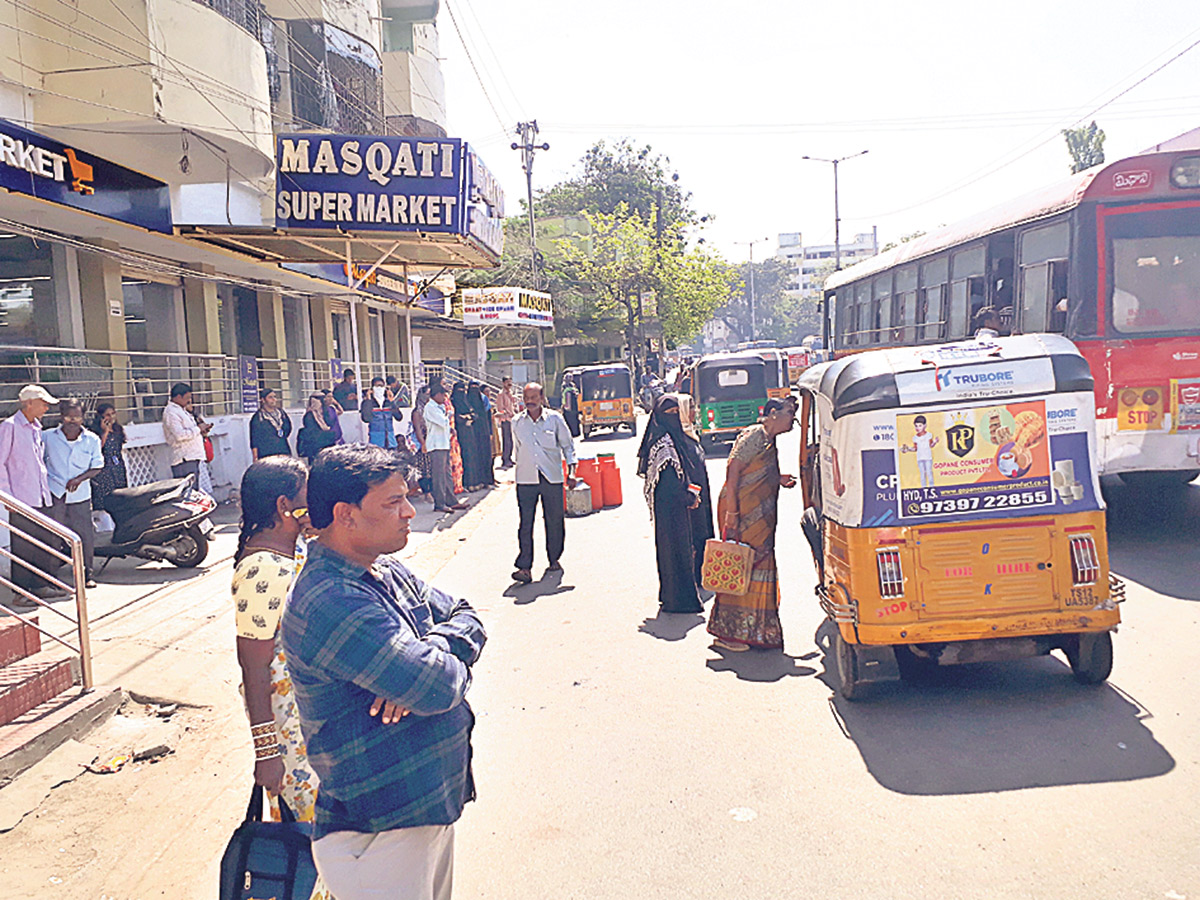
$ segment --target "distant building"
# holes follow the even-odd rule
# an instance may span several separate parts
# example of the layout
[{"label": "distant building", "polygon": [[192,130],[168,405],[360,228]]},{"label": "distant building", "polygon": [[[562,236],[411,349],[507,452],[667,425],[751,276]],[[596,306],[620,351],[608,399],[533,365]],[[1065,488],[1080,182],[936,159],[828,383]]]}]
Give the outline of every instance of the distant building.
[{"label": "distant building", "polygon": [[[790,271],[788,290],[801,295],[812,295],[819,290],[821,272],[832,271],[837,249],[833,244],[804,246],[801,233],[779,233],[776,257],[788,263]],[[853,241],[844,241],[841,245],[841,259],[843,268],[859,260],[876,255],[879,251],[877,229],[869,233],[855,234]]]}]

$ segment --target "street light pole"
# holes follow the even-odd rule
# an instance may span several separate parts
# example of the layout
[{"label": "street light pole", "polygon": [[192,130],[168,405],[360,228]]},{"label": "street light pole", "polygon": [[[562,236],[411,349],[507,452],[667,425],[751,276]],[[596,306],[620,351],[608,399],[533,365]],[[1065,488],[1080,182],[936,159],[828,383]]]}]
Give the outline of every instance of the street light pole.
[{"label": "street light pole", "polygon": [[753,247],[757,243],[770,241],[770,237],[765,237],[743,242],[735,242],[736,244],[748,246],[749,250],[750,295],[750,303],[751,325],[750,342],[756,341],[756,299],[754,273],[754,260]]},{"label": "street light pole", "polygon": [[[517,123],[516,131],[521,143],[513,142],[510,149],[521,151],[522,167],[526,175],[529,236],[531,259],[531,282],[534,290],[538,290],[540,286],[538,255],[536,247],[534,206],[532,188],[532,172],[536,150],[549,150],[549,144],[545,142],[539,145],[535,143],[539,129],[536,120]],[[546,378],[544,340],[541,326],[535,328],[539,367],[539,378],[543,383]]]},{"label": "street light pole", "polygon": [[838,167],[841,162],[864,155],[870,151],[864,150],[861,152],[838,158],[831,159],[821,158],[805,155],[801,159],[831,163],[833,167],[834,183],[835,238],[835,271],[840,271],[840,218],[838,184]]}]

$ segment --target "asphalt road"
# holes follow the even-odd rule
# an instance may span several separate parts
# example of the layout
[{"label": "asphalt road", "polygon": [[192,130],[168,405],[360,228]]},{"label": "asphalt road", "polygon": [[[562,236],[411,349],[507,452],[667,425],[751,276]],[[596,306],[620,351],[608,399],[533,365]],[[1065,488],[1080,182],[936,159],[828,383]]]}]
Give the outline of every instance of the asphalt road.
[{"label": "asphalt road", "polygon": [[[492,900],[674,898],[1200,898],[1200,764],[1195,637],[1199,632],[1200,485],[1158,495],[1112,486],[1110,528],[1113,567],[1130,583],[1111,682],[1095,688],[1077,686],[1061,658],[947,669],[924,686],[882,685],[853,705],[836,698],[826,671],[826,632],[811,589],[817,578],[798,527],[799,493],[783,492],[779,537],[786,652],[725,654],[710,649],[703,616],[659,615],[651,525],[633,464],[637,441],[623,436],[579,443],[583,453],[616,451],[624,479],[625,505],[569,522],[564,574],[519,587],[509,581],[516,549],[516,502],[510,485],[479,497],[470,513],[442,519],[423,512],[405,558],[422,576],[475,602],[491,634],[469,696],[478,717],[473,750],[479,801],[469,805],[457,829],[456,897]],[[216,895],[216,862],[245,808],[252,762],[238,690],[227,560],[234,535],[226,515],[206,575],[129,564],[96,593],[93,638],[98,676],[137,694],[182,704],[171,724],[173,753],[156,764],[134,764],[113,775],[83,775],[56,788],[0,841],[0,881],[9,897],[206,900]],[[783,468],[795,472],[795,435],[782,440]],[[713,458],[709,475],[719,488],[725,461]]]},{"label": "asphalt road", "polygon": [[[1094,689],[1076,684],[1062,658],[952,668],[923,686],[881,685],[853,705],[834,695],[826,653],[829,639],[812,591],[817,576],[799,530],[799,492],[784,492],[778,540],[786,652],[728,654],[710,649],[702,615],[658,615],[652,530],[634,470],[635,439],[602,437],[579,445],[584,453],[615,451],[623,472],[625,505],[569,522],[564,574],[517,588],[508,581],[515,549],[516,499],[507,497],[433,578],[481,606],[491,635],[469,698],[479,718],[474,743],[479,800],[468,808],[458,828],[456,896],[495,898],[926,897],[1200,898],[1200,728],[1196,711],[1200,486],[1158,497],[1113,487],[1111,517],[1113,567],[1130,582],[1111,681]],[[781,447],[785,471],[795,471],[796,437],[790,434]],[[719,489],[725,460],[711,459],[710,476]]]}]

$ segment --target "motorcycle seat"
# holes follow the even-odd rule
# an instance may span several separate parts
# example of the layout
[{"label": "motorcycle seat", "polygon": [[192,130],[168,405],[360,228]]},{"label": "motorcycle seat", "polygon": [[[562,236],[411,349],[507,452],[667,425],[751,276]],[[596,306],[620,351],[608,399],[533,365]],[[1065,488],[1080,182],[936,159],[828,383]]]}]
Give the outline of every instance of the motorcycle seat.
[{"label": "motorcycle seat", "polygon": [[132,488],[121,488],[113,490],[105,500],[105,509],[116,519],[126,519],[155,505],[173,499],[181,494],[191,479],[190,476],[182,479],[167,479]]}]

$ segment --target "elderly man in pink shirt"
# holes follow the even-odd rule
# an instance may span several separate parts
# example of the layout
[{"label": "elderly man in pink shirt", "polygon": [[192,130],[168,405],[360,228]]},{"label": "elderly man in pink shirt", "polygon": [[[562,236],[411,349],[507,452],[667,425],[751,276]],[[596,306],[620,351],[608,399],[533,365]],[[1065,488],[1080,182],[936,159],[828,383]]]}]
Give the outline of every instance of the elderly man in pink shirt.
[{"label": "elderly man in pink shirt", "polygon": [[513,447],[512,422],[518,411],[517,400],[513,391],[513,383],[511,378],[506,376],[502,381],[502,387],[496,397],[496,417],[500,425],[502,440],[502,468],[509,468],[513,467]]},{"label": "elderly man in pink shirt", "polygon": [[[40,385],[26,385],[18,394],[20,409],[9,418],[0,423],[0,490],[47,516],[51,516],[52,498],[45,464],[41,419],[58,400]],[[13,584],[43,599],[61,598],[67,594],[14,560],[11,566]],[[54,572],[59,566],[59,561],[34,544],[21,537],[14,531],[12,535],[12,553],[18,558],[43,571]],[[56,540],[24,515],[10,514],[10,525],[30,536],[54,546]],[[14,605],[29,607],[35,604],[19,593]]]}]

